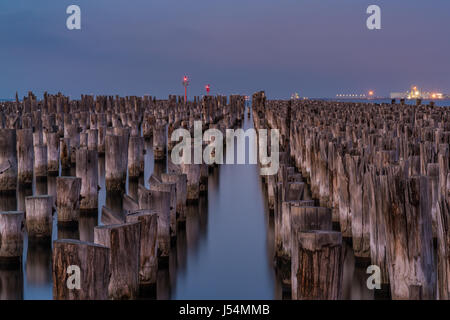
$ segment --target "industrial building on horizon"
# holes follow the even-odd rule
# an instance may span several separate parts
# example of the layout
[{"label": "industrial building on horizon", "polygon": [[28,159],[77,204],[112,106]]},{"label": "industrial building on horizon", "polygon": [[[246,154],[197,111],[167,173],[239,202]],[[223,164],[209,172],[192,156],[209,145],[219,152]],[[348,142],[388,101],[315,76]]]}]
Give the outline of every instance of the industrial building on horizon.
[{"label": "industrial building on horizon", "polygon": [[393,99],[421,99],[432,100],[449,99],[450,95],[445,94],[438,92],[433,92],[435,91],[430,92],[422,91],[416,86],[412,86],[410,91],[402,92],[394,92],[390,93],[390,98]]}]

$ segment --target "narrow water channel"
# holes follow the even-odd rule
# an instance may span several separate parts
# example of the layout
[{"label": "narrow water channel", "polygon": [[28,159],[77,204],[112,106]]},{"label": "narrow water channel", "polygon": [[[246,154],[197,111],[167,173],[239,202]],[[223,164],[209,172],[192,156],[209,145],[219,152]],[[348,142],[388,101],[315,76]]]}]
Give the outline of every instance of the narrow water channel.
[{"label": "narrow water channel", "polygon": [[[193,239],[188,238],[186,268],[177,273],[176,289],[173,294],[173,299],[275,299],[275,276],[271,262],[272,253],[268,244],[268,213],[263,194],[258,166],[249,164],[224,164],[215,169],[209,178],[206,217],[207,221],[204,228],[195,228],[200,232],[195,240],[196,243],[190,243]],[[193,226],[198,217],[194,210],[187,217],[187,223],[186,230],[187,234],[194,233]],[[253,127],[251,119],[246,118],[243,124],[243,129]],[[249,148],[246,148],[248,157]]]}]

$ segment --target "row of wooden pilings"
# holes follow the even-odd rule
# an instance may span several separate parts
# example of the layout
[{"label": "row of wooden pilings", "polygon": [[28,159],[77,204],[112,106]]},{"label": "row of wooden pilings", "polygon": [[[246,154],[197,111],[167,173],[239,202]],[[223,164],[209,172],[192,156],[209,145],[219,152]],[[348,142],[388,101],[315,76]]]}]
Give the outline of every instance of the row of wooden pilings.
[{"label": "row of wooden pilings", "polygon": [[[24,100],[0,104],[0,194],[15,193],[19,186],[28,185],[50,176],[56,176],[56,195],[28,196],[25,201],[25,211],[0,211],[0,264],[20,264],[23,252],[23,240],[26,231],[29,244],[51,242],[55,211],[58,227],[77,228],[81,214],[98,215],[98,158],[105,156],[105,183],[107,193],[123,199],[123,211],[118,214],[104,205],[101,209],[101,225],[94,228],[94,241],[90,242],[68,239],[58,239],[53,242],[53,299],[136,299],[141,290],[156,287],[158,269],[167,267],[170,249],[176,244],[177,229],[184,224],[186,217],[186,204],[198,202],[200,195],[207,192],[208,180],[208,164],[171,164],[170,151],[174,144],[170,139],[171,131],[182,127],[193,133],[194,121],[202,121],[203,130],[213,127],[223,131],[239,124],[244,115],[245,102],[242,96],[230,96],[229,104],[224,96],[196,98],[193,102],[185,102],[181,97],[169,96],[169,100],[159,100],[149,97],[126,97],[82,96],[80,100],[71,100],[61,94],[55,95],[44,94],[44,99],[40,101],[30,92]],[[145,148],[144,139],[153,139],[154,161],[170,163],[167,172],[154,172],[149,181],[150,189],[139,183],[136,197],[125,193],[126,181],[143,181]],[[78,269],[79,287],[75,278]],[[76,176],[67,176],[72,171]]]},{"label": "row of wooden pilings", "polygon": [[[392,104],[354,103],[315,101],[267,101],[263,91],[253,95],[253,111],[255,128],[279,128],[281,136],[280,170],[277,176],[269,176],[266,181],[270,207],[274,210],[277,262],[289,266],[293,299],[339,299],[342,282],[342,238],[351,238],[355,258],[379,268],[381,285],[389,288],[392,299],[450,299],[450,181],[449,170],[450,112],[448,108],[422,105],[413,106]],[[306,199],[302,193],[306,181],[310,187],[312,196]],[[331,231],[333,225],[338,225],[339,232]]]}]

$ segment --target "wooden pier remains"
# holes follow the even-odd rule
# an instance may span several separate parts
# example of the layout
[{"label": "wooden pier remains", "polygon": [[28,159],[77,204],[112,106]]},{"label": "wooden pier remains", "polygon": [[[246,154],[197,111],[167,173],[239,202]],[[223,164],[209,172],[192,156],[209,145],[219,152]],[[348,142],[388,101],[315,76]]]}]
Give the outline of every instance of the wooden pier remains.
[{"label": "wooden pier remains", "polygon": [[[448,108],[418,103],[414,106],[393,103],[387,104],[338,102],[326,101],[268,100],[263,91],[253,94],[252,107],[254,126],[258,129],[278,129],[280,133],[280,169],[277,175],[264,178],[269,198],[269,206],[273,212],[275,223],[276,259],[292,263],[292,297],[296,299],[339,298],[338,290],[332,293],[307,291],[306,283],[302,286],[298,281],[307,281],[305,277],[313,277],[305,274],[297,253],[302,251],[291,244],[301,245],[305,229],[301,233],[292,218],[292,200],[301,201],[300,193],[296,191],[289,195],[289,175],[298,171],[311,190],[311,198],[322,207],[328,208],[330,218],[343,239],[351,239],[354,254],[357,260],[366,265],[372,264],[380,267],[382,284],[390,287],[390,293],[393,299],[409,299],[413,297],[423,299],[449,299],[449,231],[448,191],[450,187],[447,178],[449,172],[450,112]],[[330,229],[330,220],[325,227],[316,225],[310,227],[308,237],[315,230]],[[437,246],[437,260],[434,256],[433,238]],[[289,199],[296,194],[300,199]],[[336,239],[336,248],[341,246]],[[314,250],[322,250],[319,245]],[[303,264],[309,265],[306,259]]]}]

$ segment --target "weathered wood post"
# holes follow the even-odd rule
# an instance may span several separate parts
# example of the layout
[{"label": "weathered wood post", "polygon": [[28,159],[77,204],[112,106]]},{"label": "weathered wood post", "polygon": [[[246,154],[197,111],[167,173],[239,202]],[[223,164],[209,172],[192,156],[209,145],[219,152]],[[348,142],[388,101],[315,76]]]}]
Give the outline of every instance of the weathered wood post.
[{"label": "weathered wood post", "polygon": [[140,286],[153,287],[156,285],[156,279],[158,266],[157,247],[157,213],[153,210],[144,209],[131,212],[126,216],[126,223],[132,223],[139,222],[141,226],[140,255],[140,259],[139,280]]},{"label": "weathered wood post", "polygon": [[123,153],[129,151],[125,147],[123,141],[124,140],[122,136],[107,134],[105,141],[105,173],[106,187],[107,191],[114,192],[121,192],[125,189],[125,185],[127,165],[123,160]]},{"label": "weathered wood post", "polygon": [[184,164],[183,162],[182,166],[182,171],[187,177],[187,204],[193,204],[197,203],[200,195],[200,165],[196,164]]},{"label": "weathered wood post", "polygon": [[129,141],[128,158],[128,172],[129,178],[137,179],[140,175],[144,173],[144,138],[137,136],[131,136]]},{"label": "weathered wood post", "polygon": [[47,241],[51,240],[52,235],[53,217],[53,196],[43,195],[45,196],[33,196],[25,198],[26,208],[26,227],[28,234],[29,241]]},{"label": "weathered wood post", "polygon": [[87,141],[87,146],[88,150],[93,150],[98,151],[98,130],[96,129],[92,129],[92,128],[88,130],[87,131],[88,136]]},{"label": "weathered wood post", "polygon": [[76,177],[57,177],[57,204],[58,224],[73,226],[78,224],[80,212],[80,199],[81,183],[81,179]]},{"label": "weathered wood post", "polygon": [[[303,267],[298,263],[298,242],[295,240],[298,239],[298,233],[301,232],[313,230],[319,230],[332,231],[332,214],[330,208],[305,206],[301,204],[311,202],[308,200],[304,201],[289,201],[289,217],[284,217],[284,219],[290,219],[290,231],[286,230],[285,232],[290,232],[289,239],[283,242],[285,246],[289,250],[290,262],[290,276],[292,292],[292,299],[297,299],[297,279],[296,275],[299,269]],[[286,201],[283,205],[283,215],[285,214],[286,206]]]},{"label": "weathered wood post", "polygon": [[428,178],[429,194],[429,200],[430,209],[432,220],[432,227],[433,237],[436,237],[437,231],[437,210],[439,199],[439,163],[428,163],[426,173]]},{"label": "weathered wood post", "polygon": [[17,185],[17,161],[16,138],[16,133],[15,129],[0,129],[0,192],[7,192],[15,193]]},{"label": "weathered wood post", "polygon": [[101,156],[105,155],[105,149],[106,131],[106,126],[99,126],[98,128],[98,132],[97,149],[100,156],[101,154]]},{"label": "weathered wood post", "polygon": [[47,146],[43,145],[35,145],[34,148],[34,171],[35,177],[39,178],[43,178],[47,177],[47,169],[48,171],[47,162]]},{"label": "weathered wood post", "polygon": [[81,179],[81,188],[80,195],[81,193],[80,210],[82,211],[93,212],[97,212],[98,206],[98,154],[97,150],[89,150],[86,148],[79,148],[76,153],[76,176]]},{"label": "weathered wood post", "polygon": [[350,201],[349,180],[348,167],[345,160],[345,155],[340,155],[340,153],[337,157],[337,178],[339,206],[339,219],[341,231],[343,237],[351,237],[352,233],[351,226],[352,226],[350,209]]},{"label": "weathered wood post", "polygon": [[389,282],[388,267],[386,253],[386,236],[385,223],[383,215],[384,210],[387,210],[388,203],[380,187],[383,183],[382,181],[386,179],[386,175],[377,175],[374,168],[372,168],[364,175],[366,191],[369,196],[369,206],[368,206],[370,226],[370,255],[372,264],[378,266],[381,271],[381,284],[386,286]]},{"label": "weathered wood post", "polygon": [[47,165],[48,173],[53,175],[57,175],[59,172],[59,143],[60,145],[58,133],[47,133]]},{"label": "weathered wood post", "polygon": [[177,221],[184,223],[186,220],[186,213],[187,191],[187,178],[186,174],[164,173],[161,175],[162,183],[176,183],[176,191],[177,203],[176,205]]},{"label": "weathered wood post", "polygon": [[303,267],[296,269],[297,285],[297,299],[302,300],[337,300],[341,298],[342,282],[342,263],[343,259],[342,246],[342,236],[340,232],[328,231],[307,231],[298,233],[298,239],[294,240],[298,242],[298,264]]},{"label": "weathered wood post", "polygon": [[447,192],[445,195],[441,195],[437,205],[436,216],[436,228],[438,244],[437,257],[437,268],[438,277],[439,299],[442,300],[450,300],[450,200],[449,196],[450,194],[450,173],[447,176]]},{"label": "weathered wood post", "polygon": [[110,299],[136,299],[139,293],[140,247],[140,239],[141,227],[140,223],[126,223],[126,224],[102,226],[95,227],[94,232],[94,242],[110,248],[109,269],[111,273],[108,289],[108,295]]},{"label": "weathered wood post", "polygon": [[154,157],[155,161],[161,161],[165,159],[166,155],[166,127],[164,126],[155,126],[153,129],[153,147]]},{"label": "weathered wood post", "polygon": [[388,176],[382,187],[387,194],[388,208],[384,213],[387,241],[387,247],[391,293],[393,299],[410,299],[410,285],[421,285],[423,299],[436,299],[435,264],[433,254],[432,230],[431,214],[429,208],[427,176],[416,176],[408,178],[404,177],[402,169],[398,172]]},{"label": "weathered wood post", "polygon": [[33,136],[32,129],[22,129],[17,131],[17,145],[18,167],[18,183],[24,185],[31,185],[33,180],[34,155],[33,142]]},{"label": "weathered wood post", "polygon": [[153,175],[150,179],[150,191],[157,191],[168,192],[170,195],[170,234],[172,240],[176,238],[177,229],[176,208],[177,199],[176,190],[176,183],[163,183]]},{"label": "weathered wood post", "polygon": [[171,196],[169,192],[150,190],[139,184],[138,195],[139,209],[152,209],[156,211],[158,216],[157,222],[158,230],[158,255],[161,265],[167,264],[170,251],[170,210]]},{"label": "weathered wood post", "polygon": [[23,249],[24,213],[20,211],[11,211],[9,212],[0,212],[0,264],[5,264],[20,265],[22,259]]},{"label": "weathered wood post", "polygon": [[74,123],[75,124],[70,123],[72,124],[65,124],[64,129],[64,138],[69,138],[70,151],[69,156],[71,163],[71,164],[75,164],[76,158],[76,150],[79,148],[80,144],[80,134],[78,124]]},{"label": "weathered wood post", "polygon": [[[53,281],[53,298],[56,300],[104,300],[108,299],[108,286],[110,278],[109,261],[110,249],[104,246],[92,243],[65,239],[53,241],[53,259],[52,267]],[[80,275],[79,287],[77,287],[77,275]]]},{"label": "weathered wood post", "polygon": [[69,170],[71,166],[70,153],[70,139],[68,138],[61,138],[59,148],[60,154],[61,168],[64,172],[65,171]]}]

